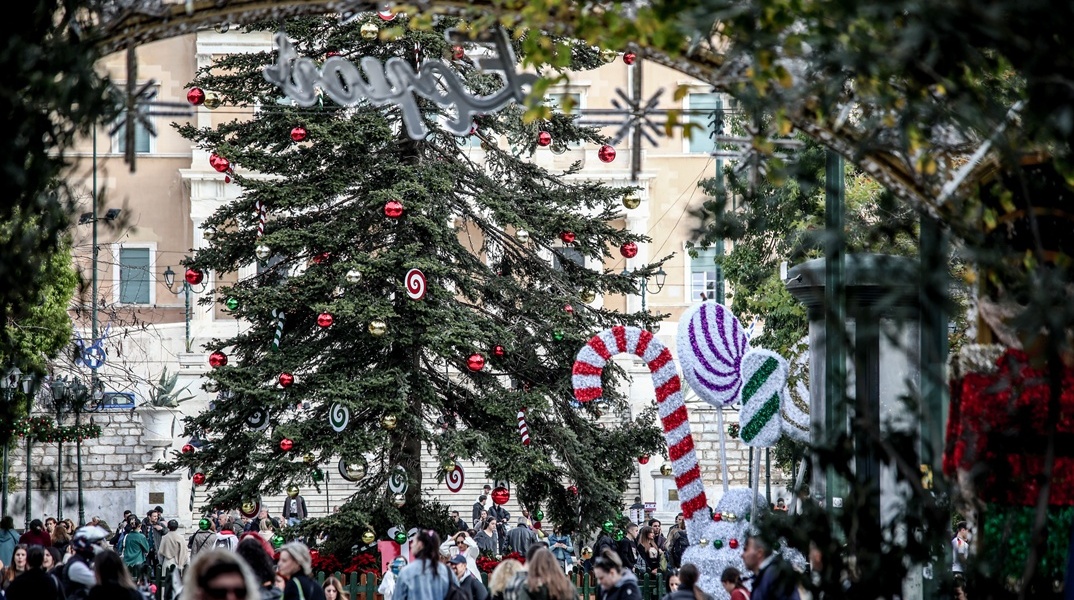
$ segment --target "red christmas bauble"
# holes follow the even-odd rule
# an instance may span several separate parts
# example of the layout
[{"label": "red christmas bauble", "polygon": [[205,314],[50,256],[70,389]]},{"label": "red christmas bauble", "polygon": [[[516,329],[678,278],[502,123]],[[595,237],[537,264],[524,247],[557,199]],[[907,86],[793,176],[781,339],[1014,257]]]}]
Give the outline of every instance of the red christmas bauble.
[{"label": "red christmas bauble", "polygon": [[632,65],[636,62],[637,56],[634,52],[626,52],[623,56],[623,60],[626,65]]},{"label": "red christmas bauble", "polygon": [[334,321],[334,318],[332,314],[327,312],[323,312],[318,315],[317,320],[317,324],[322,328],[327,328],[333,325]]},{"label": "red christmas bauble", "polygon": [[192,478],[194,485],[201,485],[205,483],[206,477],[202,472],[196,472]]},{"label": "red christmas bauble", "polygon": [[616,157],[616,152],[615,148],[610,145],[602,145],[598,151],[598,156],[599,160],[605,163],[609,163],[613,161]]},{"label": "red christmas bauble", "polygon": [[327,252],[322,252],[317,254],[312,258],[312,262],[316,264],[322,264],[328,261],[331,257],[331,253]]},{"label": "red christmas bauble", "polygon": [[545,147],[549,146],[552,142],[552,137],[550,133],[546,131],[539,131],[537,138],[537,144],[540,146]]},{"label": "red christmas bauble", "polygon": [[228,364],[228,358],[226,354],[220,351],[216,351],[211,353],[209,359],[209,363],[211,367],[216,368],[224,366]]},{"label": "red christmas bauble", "polygon": [[501,345],[496,345],[493,350],[493,354],[498,357],[502,357],[506,354],[505,348]]},{"label": "red christmas bauble", "polygon": [[504,487],[497,487],[492,490],[491,497],[494,503],[501,506],[507,503],[510,499],[510,493],[508,489]]},{"label": "red christmas bauble", "polygon": [[731,538],[728,543],[729,547],[732,549],[737,549],[739,545],[739,541],[735,538]]},{"label": "red christmas bauble", "polygon": [[384,214],[389,218],[395,219],[400,217],[403,213],[403,206],[401,202],[397,200],[391,200],[384,204]]},{"label": "red christmas bauble", "polygon": [[543,527],[541,521],[534,521],[532,524],[533,529],[539,530]]},{"label": "red christmas bauble", "polygon": [[288,438],[283,438],[279,444],[280,449],[286,452],[292,450],[294,446],[294,442]]},{"label": "red christmas bauble", "polygon": [[481,371],[485,365],[486,360],[484,356],[479,353],[472,353],[467,360],[467,368],[473,372]]},{"label": "red christmas bauble", "polygon": [[308,133],[306,129],[300,126],[296,126],[291,130],[290,135],[291,139],[295,142],[301,142],[305,140]]},{"label": "red christmas bauble", "polygon": [[335,50],[331,50],[326,52],[326,58],[329,58],[333,57],[340,56],[340,52]]},{"label": "red christmas bauble", "polygon": [[569,231],[563,231],[559,236],[563,243],[570,244],[574,242],[576,238],[576,236],[573,232]]},{"label": "red christmas bauble", "polygon": [[460,45],[456,45],[452,47],[452,58],[457,61],[462,60],[465,56],[465,49]]},{"label": "red christmas bauble", "polygon": [[641,455],[643,456],[639,456],[638,461],[640,464],[644,465],[648,463],[650,458],[648,455]]},{"label": "red christmas bauble", "polygon": [[578,494],[578,490],[577,486],[573,485],[572,485],[567,488],[567,491],[572,495],[577,496]]},{"label": "red christmas bauble", "polygon": [[227,172],[230,168],[230,164],[229,160],[215,153],[210,155],[209,160],[210,165],[218,172]]},{"label": "red christmas bauble", "polygon": [[718,522],[723,520],[722,519],[722,513],[716,511],[713,515],[713,520]]},{"label": "red christmas bauble", "polygon": [[185,273],[185,279],[188,284],[192,285],[196,285],[201,283],[204,279],[204,273],[198,269],[188,268]]},{"label": "red christmas bauble", "polygon": [[632,242],[628,242],[625,244],[623,244],[620,248],[621,255],[626,258],[632,258],[636,256],[638,252],[638,248],[636,243]]},{"label": "red christmas bauble", "polygon": [[189,444],[185,444],[182,448],[181,452],[185,454],[189,453],[194,452],[195,449],[193,445]]},{"label": "red christmas bauble", "polygon": [[281,373],[278,379],[280,385],[285,388],[290,387],[294,383],[295,377],[290,373],[285,372]]},{"label": "red christmas bauble", "polygon": [[187,99],[189,103],[193,105],[198,106],[203,104],[205,100],[205,95],[204,91],[199,88],[195,87],[188,90],[187,95]]},{"label": "red christmas bauble", "polygon": [[572,305],[568,304],[566,305],[565,305],[563,310],[567,313],[569,314],[573,314],[574,313],[574,309]]},{"label": "red christmas bauble", "polygon": [[224,180],[226,184],[227,183],[231,183],[231,177],[229,176],[225,176]]}]

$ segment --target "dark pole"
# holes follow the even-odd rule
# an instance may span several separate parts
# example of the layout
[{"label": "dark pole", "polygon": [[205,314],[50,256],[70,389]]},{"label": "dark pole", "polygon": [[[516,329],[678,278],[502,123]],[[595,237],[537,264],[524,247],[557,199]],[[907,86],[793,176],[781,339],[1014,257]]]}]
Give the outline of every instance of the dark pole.
[{"label": "dark pole", "polygon": [[[61,435],[57,440],[58,453],[57,470],[57,510],[56,515],[57,521],[62,520],[63,491],[62,472],[63,453],[62,449],[63,445],[63,440]],[[57,427],[62,427],[61,399],[56,401],[57,423]]]},{"label": "dark pole", "polygon": [[[824,429],[831,443],[836,437],[846,432],[846,408],[844,400],[846,389],[846,350],[845,329],[847,313],[845,283],[845,242],[844,238],[845,216],[845,170],[843,156],[829,149],[826,156],[825,219],[827,242],[825,252],[825,351],[824,380],[825,384],[824,411],[825,417]],[[835,471],[829,468],[825,478],[826,483],[825,504],[828,511],[832,511],[835,497],[842,498],[843,493]]]},{"label": "dark pole", "polygon": [[7,515],[8,497],[8,446],[10,442],[10,439],[4,441],[3,450],[3,480],[0,484],[2,487],[2,505],[0,505],[0,515]]},{"label": "dark pole", "polygon": [[32,497],[31,489],[32,473],[31,453],[32,449],[32,433],[26,435],[26,475],[25,494],[26,498],[25,507],[25,529],[28,530],[31,519]]},{"label": "dark pole", "polygon": [[[97,156],[96,123],[94,124],[93,135],[93,175],[92,205],[93,214],[92,231],[93,243],[92,254],[93,262],[92,285],[92,302],[91,325],[93,342],[97,343],[98,329],[98,312],[99,308],[98,291],[98,225]],[[81,455],[81,439],[80,434],[76,439],[76,449],[79,521],[80,526],[85,524]],[[91,371],[90,394],[96,393],[98,384],[98,367],[93,366]],[[76,431],[80,421],[81,405],[76,412]],[[94,361],[94,365],[98,363]]]},{"label": "dark pole", "polygon": [[84,507],[82,467],[81,458],[81,431],[80,429],[81,399],[75,408],[76,437],[77,484],[78,510],[78,525],[81,526],[86,524]]},{"label": "dark pole", "polygon": [[766,498],[770,505],[771,503],[771,471],[770,452],[770,448],[765,448],[765,458],[766,466],[765,464],[766,474]]}]

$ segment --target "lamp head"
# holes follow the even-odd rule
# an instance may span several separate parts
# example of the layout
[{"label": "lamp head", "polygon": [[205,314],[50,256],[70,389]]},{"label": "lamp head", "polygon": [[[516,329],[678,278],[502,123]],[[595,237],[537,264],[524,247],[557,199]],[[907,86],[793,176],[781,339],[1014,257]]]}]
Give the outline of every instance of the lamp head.
[{"label": "lamp head", "polygon": [[661,267],[655,274],[655,281],[658,291],[664,286],[666,281],[667,275],[666,271]]},{"label": "lamp head", "polygon": [[112,208],[107,210],[104,218],[106,222],[111,222],[116,220],[122,212],[121,209],[116,208]]},{"label": "lamp head", "polygon": [[175,273],[169,265],[163,274],[166,286],[170,289],[173,285],[175,280]]},{"label": "lamp head", "polygon": [[63,400],[66,395],[68,387],[68,383],[62,378],[54,378],[52,381],[50,386],[53,399],[57,401]]}]

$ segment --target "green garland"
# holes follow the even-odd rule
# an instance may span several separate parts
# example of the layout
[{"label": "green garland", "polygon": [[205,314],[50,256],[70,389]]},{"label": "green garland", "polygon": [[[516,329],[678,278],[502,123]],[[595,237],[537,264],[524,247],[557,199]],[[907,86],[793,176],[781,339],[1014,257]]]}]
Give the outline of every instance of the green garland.
[{"label": "green garland", "polygon": [[72,426],[57,426],[52,418],[43,416],[23,417],[18,420],[5,432],[8,436],[13,433],[21,437],[27,437],[32,441],[41,443],[74,442],[89,439],[95,439],[101,436],[102,431],[99,425],[91,424]]}]

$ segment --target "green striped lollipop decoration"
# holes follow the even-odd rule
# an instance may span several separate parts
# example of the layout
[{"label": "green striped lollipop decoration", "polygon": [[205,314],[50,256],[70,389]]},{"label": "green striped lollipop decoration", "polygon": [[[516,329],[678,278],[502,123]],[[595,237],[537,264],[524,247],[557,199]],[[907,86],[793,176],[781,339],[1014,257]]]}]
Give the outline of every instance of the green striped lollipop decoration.
[{"label": "green striped lollipop decoration", "polygon": [[[749,446],[758,448],[775,446],[782,432],[780,410],[782,399],[785,395],[789,369],[786,360],[774,352],[761,349],[755,349],[748,352],[742,357],[741,370],[744,383],[741,394],[740,423],[740,435],[743,442]],[[761,452],[755,452],[753,467],[754,479],[750,484],[755,494],[758,490],[760,479],[759,473]]]},{"label": "green striped lollipop decoration", "polygon": [[286,316],[284,311],[280,309],[272,309],[272,315],[275,320],[275,331],[272,343],[272,349],[274,352],[279,350],[280,344],[282,337]]}]

